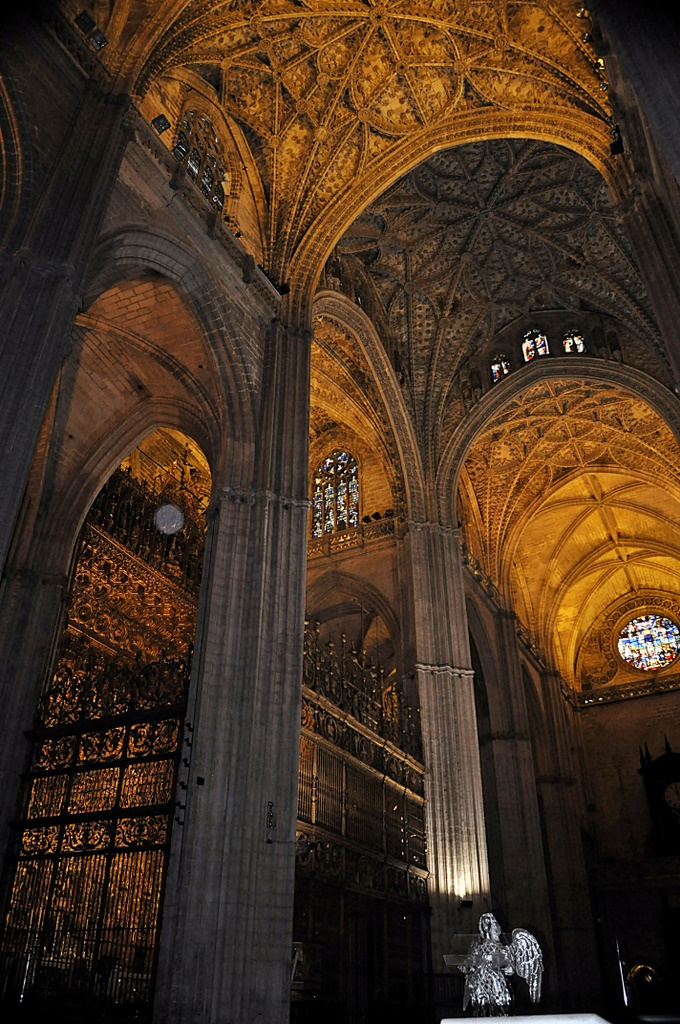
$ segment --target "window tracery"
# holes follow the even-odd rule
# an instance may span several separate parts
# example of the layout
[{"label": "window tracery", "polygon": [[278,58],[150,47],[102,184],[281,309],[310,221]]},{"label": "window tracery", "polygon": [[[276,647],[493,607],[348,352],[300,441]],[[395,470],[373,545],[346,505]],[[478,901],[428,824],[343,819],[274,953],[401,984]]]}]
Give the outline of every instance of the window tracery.
[{"label": "window tracery", "polygon": [[522,344],[522,353],[526,363],[537,357],[549,355],[549,349],[547,336],[542,330],[534,329],[524,334],[524,340]]},{"label": "window tracery", "polygon": [[353,456],[345,450],[337,449],[328,455],[320,464],[314,476],[314,487],[312,505],[312,537],[317,538],[327,534],[341,532],[359,525],[359,497],[358,466]]},{"label": "window tracery", "polygon": [[220,212],[224,209],[225,197],[224,183],[227,179],[227,174],[221,155],[221,146],[213,125],[208,118],[194,110],[188,110],[183,114],[174,149],[174,154],[196,186],[215,208]]},{"label": "window tracery", "polygon": [[672,663],[680,653],[680,629],[671,619],[657,614],[650,614],[630,620],[620,631],[618,641],[618,651],[622,658],[633,667],[646,671],[654,671],[665,667]]},{"label": "window tracery", "polygon": [[491,373],[493,383],[496,383],[511,372],[511,365],[509,359],[503,354],[498,354],[493,359],[491,363]]},{"label": "window tracery", "polygon": [[586,353],[586,347],[584,338],[580,331],[574,329],[570,329],[565,333],[562,344],[565,354],[578,353]]}]

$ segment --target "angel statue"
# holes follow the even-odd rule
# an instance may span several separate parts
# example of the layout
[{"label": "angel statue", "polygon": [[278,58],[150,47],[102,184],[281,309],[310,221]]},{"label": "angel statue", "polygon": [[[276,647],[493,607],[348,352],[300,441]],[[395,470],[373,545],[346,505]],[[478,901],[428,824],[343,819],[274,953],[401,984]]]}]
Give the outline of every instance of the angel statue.
[{"label": "angel statue", "polygon": [[531,1002],[536,1003],[540,1000],[543,963],[541,949],[535,937],[526,930],[518,928],[513,930],[511,944],[502,944],[501,939],[501,927],[492,913],[484,913],[480,918],[478,926],[480,937],[472,942],[467,956],[458,967],[466,975],[463,1005],[464,1011],[471,1002],[474,1016],[506,1016],[511,1002],[511,995],[505,976],[516,974],[528,983]]}]

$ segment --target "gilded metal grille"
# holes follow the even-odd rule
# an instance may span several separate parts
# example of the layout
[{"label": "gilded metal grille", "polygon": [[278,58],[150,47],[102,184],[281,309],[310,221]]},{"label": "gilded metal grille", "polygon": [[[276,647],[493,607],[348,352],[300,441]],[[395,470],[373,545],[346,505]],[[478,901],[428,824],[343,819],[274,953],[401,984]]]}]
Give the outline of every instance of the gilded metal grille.
[{"label": "gilded metal grille", "polygon": [[[116,471],[95,500],[82,531],[66,626],[54,672],[43,691],[37,709],[32,762],[26,778],[25,802],[8,873],[11,880],[0,941],[0,1004],[20,1019],[49,1016],[63,1021],[143,1021],[150,1013],[158,929],[172,826],[205,531],[203,496],[188,487],[194,480],[187,450],[167,471],[139,449],[129,455],[129,469]],[[155,512],[163,501],[180,502],[185,525],[170,536],[155,528]],[[153,435],[156,447],[166,450],[173,437]]]},{"label": "gilded metal grille", "polygon": [[17,837],[16,866],[0,953],[5,992],[14,1003],[43,1007],[48,1000],[77,1013],[78,1006],[91,1015],[98,1005],[112,1004],[134,1011],[135,1020],[150,1002],[164,873],[173,817],[176,776],[181,740],[183,705],[147,711],[135,721],[130,714],[118,721],[102,719],[93,729],[93,722],[36,730],[34,759],[29,775],[26,813]]}]

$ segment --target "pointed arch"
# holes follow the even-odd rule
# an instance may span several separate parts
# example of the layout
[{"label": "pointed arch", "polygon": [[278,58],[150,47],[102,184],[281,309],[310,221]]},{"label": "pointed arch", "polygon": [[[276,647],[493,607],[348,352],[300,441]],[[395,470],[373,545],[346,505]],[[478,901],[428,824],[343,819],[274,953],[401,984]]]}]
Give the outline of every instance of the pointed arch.
[{"label": "pointed arch", "polygon": [[357,339],[381,396],[385,413],[389,421],[399,454],[406,495],[407,510],[410,517],[422,517],[427,503],[422,461],[413,423],[406,406],[393,366],[371,320],[359,307],[344,296],[332,291],[323,291],[317,295],[314,305],[314,314],[332,319],[351,332]]}]

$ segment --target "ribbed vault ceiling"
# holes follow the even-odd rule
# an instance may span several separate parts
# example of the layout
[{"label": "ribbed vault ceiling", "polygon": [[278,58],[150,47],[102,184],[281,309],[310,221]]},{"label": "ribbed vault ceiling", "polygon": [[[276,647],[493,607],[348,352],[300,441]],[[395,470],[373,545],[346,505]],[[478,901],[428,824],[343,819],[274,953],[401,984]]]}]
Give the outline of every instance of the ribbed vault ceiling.
[{"label": "ribbed vault ceiling", "polygon": [[338,245],[342,265],[378,297],[380,320],[398,352],[405,377],[405,391],[424,444],[436,451],[460,411],[455,401],[455,375],[460,364],[502,328],[529,313],[550,309],[598,311],[610,316],[655,348],[659,337],[630,244],[605,181],[583,158],[549,143],[520,140],[496,140],[465,145],[435,155],[391,187],[354,222]]},{"label": "ribbed vault ceiling", "polygon": [[[313,224],[329,216],[333,224],[351,221],[352,213],[409,167],[440,147],[469,139],[516,133],[562,141],[585,154],[602,170],[609,168],[611,111],[604,72],[572,0],[249,0],[179,0],[151,5],[145,0],[113,0],[108,18],[100,18],[110,43],[100,56],[124,87],[140,97],[185,69],[206,81],[223,110],[244,131],[268,201],[270,260],[283,270]],[[334,229],[330,223],[318,229],[326,238]]]},{"label": "ribbed vault ceiling", "polygon": [[502,415],[479,435],[467,457],[461,479],[460,502],[467,542],[492,578],[500,583],[503,595],[544,648],[551,653],[564,678],[577,685],[575,672],[580,648],[591,627],[608,610],[628,598],[641,607],[655,607],[656,598],[676,594],[680,583],[680,448],[665,423],[645,402],[608,384],[566,380],[537,383],[512,402]]}]

